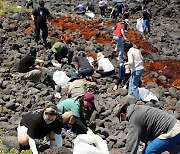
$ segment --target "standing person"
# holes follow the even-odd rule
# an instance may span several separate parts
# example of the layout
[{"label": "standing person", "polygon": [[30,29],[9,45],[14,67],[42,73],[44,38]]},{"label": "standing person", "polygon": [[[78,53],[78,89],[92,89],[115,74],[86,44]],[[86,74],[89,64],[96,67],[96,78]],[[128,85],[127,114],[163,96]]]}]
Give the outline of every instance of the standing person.
[{"label": "standing person", "polygon": [[60,42],[56,42],[52,47],[50,52],[47,57],[47,60],[49,60],[54,52],[55,57],[55,61],[56,59],[60,64],[62,59],[63,58],[67,57],[68,59],[68,64],[71,64],[74,52],[75,51],[73,51],[69,49],[68,48],[64,43]]},{"label": "standing person", "polygon": [[[57,105],[58,109],[62,112],[64,121],[67,125],[66,126],[73,129],[71,130],[77,134],[85,134],[88,130],[86,120],[84,116],[84,111],[82,110],[89,109],[94,109],[94,97],[93,93],[89,92],[88,92],[83,95],[79,96],[78,96],[75,98],[70,98],[66,99],[58,104]],[[71,116],[66,117],[66,115],[68,115],[71,114]]]},{"label": "standing person", "polygon": [[127,19],[129,18],[130,11],[128,6],[127,3],[124,7],[124,12],[123,13],[124,17],[122,18]]},{"label": "standing person", "polygon": [[122,103],[117,105],[114,109],[114,113],[119,119],[123,121],[127,120],[129,123],[129,128],[127,137],[126,142],[126,146],[125,153],[128,154],[133,154],[137,153],[137,152],[140,140],[141,141],[145,143],[145,147],[142,153],[143,154],[160,154],[166,151],[173,149],[174,146],[180,143],[180,121],[177,120],[174,116],[156,108],[143,105],[137,105],[133,104],[129,106],[129,105],[125,103]]},{"label": "standing person", "polygon": [[101,74],[102,77],[113,75],[115,72],[114,66],[112,64],[109,60],[109,59],[104,57],[104,56],[100,51],[98,54],[97,52],[97,56],[98,66],[97,73]]},{"label": "standing person", "polygon": [[20,144],[20,148],[22,149],[29,144],[29,145],[32,150],[33,154],[38,154],[37,147],[36,149],[36,144],[34,139],[41,139],[45,137],[45,136],[49,134],[50,142],[50,146],[56,146],[54,145],[61,146],[62,146],[62,140],[61,131],[62,123],[62,119],[61,115],[58,114],[59,111],[55,104],[49,104],[47,105],[46,105],[45,109],[38,109],[34,111],[32,111],[28,113],[23,116],[17,129],[18,131],[18,143]]},{"label": "standing person", "polygon": [[77,68],[79,75],[83,76],[81,77],[92,76],[94,72],[94,69],[91,65],[86,57],[86,55],[84,51],[80,51],[79,50],[78,55],[79,56],[75,57],[75,61],[77,64]]},{"label": "standing person", "polygon": [[122,21],[117,23],[115,27],[114,26],[114,31],[113,38],[117,43],[115,50],[116,50],[120,53],[118,53],[118,58],[116,58],[122,62],[123,60],[124,50],[124,46],[123,39],[126,40],[127,40],[126,36],[125,35],[125,29],[129,23],[129,20],[124,20]]},{"label": "standing person", "polygon": [[128,61],[127,64],[128,62],[131,72],[131,76],[130,76],[128,92],[129,95],[133,95],[135,98],[137,102],[141,102],[141,100],[138,88],[139,84],[139,81],[144,71],[143,61],[143,57],[140,50],[135,48],[134,48],[132,44],[131,43],[129,47],[129,51],[127,48]]},{"label": "standing person", "polygon": [[103,0],[99,1],[98,3],[101,15],[102,16],[106,15],[105,14],[105,10],[107,7],[107,2]]},{"label": "standing person", "polygon": [[142,18],[143,20],[143,33],[146,34],[146,27],[148,29],[148,33],[152,32],[151,31],[150,26],[150,13],[146,7],[147,6],[142,6],[143,14]]},{"label": "standing person", "polygon": [[30,53],[20,60],[18,67],[18,72],[20,73],[19,76],[21,76],[21,79],[27,79],[32,80],[36,82],[38,82],[42,73],[40,69],[35,67],[35,65],[34,67],[35,62],[41,63],[39,64],[43,65],[44,61],[36,58],[36,53],[37,53],[36,49],[31,49]]},{"label": "standing person", "polygon": [[49,10],[43,6],[45,5],[44,1],[40,1],[39,4],[39,8],[33,10],[31,17],[34,22],[35,26],[35,41],[38,43],[40,35],[40,30],[42,30],[42,36],[44,45],[47,46],[47,40],[46,40],[48,36],[48,29],[46,21],[48,17],[48,20],[50,20],[50,15],[51,17]]}]

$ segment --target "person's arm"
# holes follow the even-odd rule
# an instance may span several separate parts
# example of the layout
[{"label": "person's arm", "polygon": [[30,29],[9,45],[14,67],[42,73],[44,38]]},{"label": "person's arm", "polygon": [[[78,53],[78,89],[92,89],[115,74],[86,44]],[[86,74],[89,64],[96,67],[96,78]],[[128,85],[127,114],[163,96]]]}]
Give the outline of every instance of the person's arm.
[{"label": "person's arm", "polygon": [[128,131],[129,130],[127,137],[126,142],[125,154],[133,154],[137,153],[138,148],[140,140],[141,132],[140,128],[138,126],[132,125],[130,123],[129,127]]},{"label": "person's arm", "polygon": [[[128,63],[130,67],[131,68],[133,64],[133,56],[131,51],[128,51]],[[131,50],[131,49],[130,48],[130,50]]]},{"label": "person's arm", "polygon": [[35,15],[31,14],[31,18],[34,22],[34,16]]},{"label": "person's arm", "polygon": [[121,28],[121,32],[123,36],[124,39],[126,40],[127,39],[124,32],[124,28]]},{"label": "person's arm", "polygon": [[98,69],[96,70],[103,70],[103,67],[101,62],[99,60],[98,65]]},{"label": "person's arm", "polygon": [[47,60],[50,60],[53,53],[52,49],[48,54],[47,56]]}]

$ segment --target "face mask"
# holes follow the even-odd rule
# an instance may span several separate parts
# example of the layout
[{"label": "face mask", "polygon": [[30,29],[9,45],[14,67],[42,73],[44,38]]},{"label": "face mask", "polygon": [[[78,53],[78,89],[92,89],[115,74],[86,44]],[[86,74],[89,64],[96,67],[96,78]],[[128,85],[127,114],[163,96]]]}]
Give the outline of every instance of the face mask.
[{"label": "face mask", "polygon": [[43,118],[47,125],[48,124],[49,124],[53,122],[55,120],[51,120],[53,121],[47,119],[45,115],[44,114]]}]

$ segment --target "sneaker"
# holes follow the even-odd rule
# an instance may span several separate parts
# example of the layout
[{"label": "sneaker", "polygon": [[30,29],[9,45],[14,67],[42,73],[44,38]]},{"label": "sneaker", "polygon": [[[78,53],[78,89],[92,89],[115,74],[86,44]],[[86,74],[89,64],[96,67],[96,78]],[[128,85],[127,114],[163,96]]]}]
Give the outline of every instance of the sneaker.
[{"label": "sneaker", "polygon": [[113,88],[113,90],[117,90],[118,89],[118,85],[115,85]]}]

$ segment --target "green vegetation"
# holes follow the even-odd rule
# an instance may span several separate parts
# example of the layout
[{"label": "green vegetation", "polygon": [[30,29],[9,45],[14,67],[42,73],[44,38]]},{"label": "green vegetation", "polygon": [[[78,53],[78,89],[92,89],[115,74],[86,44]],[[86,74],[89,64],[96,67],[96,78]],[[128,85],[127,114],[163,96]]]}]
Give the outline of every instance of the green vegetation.
[{"label": "green vegetation", "polygon": [[[13,4],[8,1],[6,1],[0,0],[0,15],[11,15],[22,10],[24,10],[26,9],[22,7],[20,8],[16,7],[18,6],[17,3],[13,3]],[[31,11],[30,8],[29,11]]]},{"label": "green vegetation", "polygon": [[[2,152],[0,149],[0,154],[17,154],[18,153],[16,149],[11,149],[11,151],[9,152]],[[20,154],[32,154],[32,150],[22,150]]]}]

